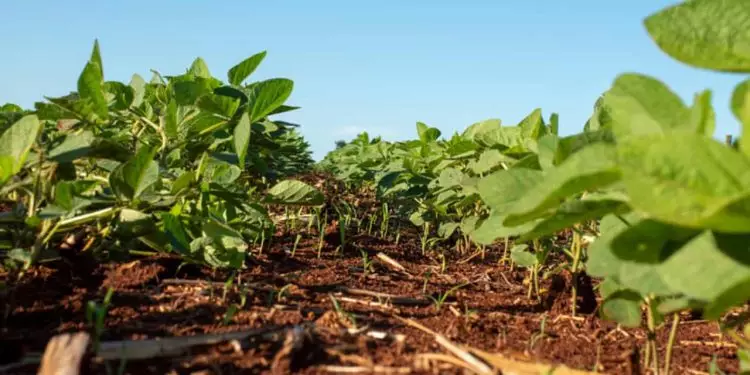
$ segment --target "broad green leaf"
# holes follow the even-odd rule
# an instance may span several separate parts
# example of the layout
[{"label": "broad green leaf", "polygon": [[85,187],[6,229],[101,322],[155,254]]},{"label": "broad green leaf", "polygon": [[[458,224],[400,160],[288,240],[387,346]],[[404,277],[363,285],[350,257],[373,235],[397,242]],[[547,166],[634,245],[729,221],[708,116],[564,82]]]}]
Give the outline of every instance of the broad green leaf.
[{"label": "broad green leaf", "polygon": [[699,229],[712,229],[725,232],[743,233],[750,232],[750,159],[730,148],[712,139],[692,133],[676,133],[668,136],[651,135],[632,138],[618,145],[618,157],[623,176],[623,181],[634,207],[662,221],[676,225]]},{"label": "broad green leaf", "polygon": [[690,0],[664,9],[646,18],[644,24],[651,37],[660,49],[676,60],[695,67],[726,72],[750,72],[750,36],[745,32],[750,25],[750,4],[743,0]]},{"label": "broad green leaf", "polygon": [[111,187],[119,199],[124,200],[136,200],[149,187],[156,183],[159,177],[159,169],[158,164],[154,159],[157,149],[143,146],[132,159],[118,166],[110,175],[109,181]]},{"label": "broad green leaf", "polygon": [[642,319],[642,313],[641,309],[642,299],[638,293],[628,290],[620,290],[609,296],[603,303],[601,308],[602,314],[605,318],[615,321],[625,327],[632,328],[637,328],[641,325]]},{"label": "broad green leaf", "polygon": [[552,134],[548,134],[541,137],[538,141],[538,161],[543,170],[549,170],[555,167],[556,162],[555,158],[557,154],[557,150],[559,145],[559,139],[556,135]]},{"label": "broad green leaf", "polygon": [[245,161],[248,150],[251,134],[251,124],[250,119],[247,113],[243,113],[239,121],[234,129],[233,140],[234,148],[239,160],[239,165],[243,170],[245,166]]},{"label": "broad green leaf", "polygon": [[552,113],[550,117],[550,123],[549,125],[550,133],[555,135],[559,135],[559,115],[556,113]]},{"label": "broad green leaf", "polygon": [[470,235],[474,242],[484,245],[489,245],[499,238],[505,238],[518,236],[531,230],[537,222],[531,221],[522,225],[513,227],[503,226],[506,216],[499,213],[491,212],[490,216],[479,224],[476,230],[473,231]]},{"label": "broad green leaf", "polygon": [[103,87],[105,93],[105,97],[109,99],[108,107],[109,105],[113,111],[124,111],[131,107],[134,100],[134,92],[132,87],[116,81],[110,81],[108,82],[104,82]]},{"label": "broad green leaf", "polygon": [[716,318],[730,307],[741,304],[750,299],[750,235],[721,235],[705,231],[667,257],[660,266],[659,271],[666,283],[674,289],[691,298],[707,302],[714,305],[705,312],[712,319]]},{"label": "broad green leaf", "polygon": [[108,117],[108,106],[104,91],[104,81],[100,67],[97,63],[89,61],[86,65],[79,78],[77,88],[81,100],[91,106],[91,111],[96,115],[99,120],[106,120]]},{"label": "broad green leaf", "polygon": [[543,175],[541,171],[522,168],[517,169],[501,170],[491,174],[481,179],[478,184],[478,188],[480,196],[483,202],[495,212],[503,214],[528,192],[542,181]]},{"label": "broad green leaf", "polygon": [[263,51],[244,60],[230,69],[228,72],[228,80],[231,85],[237,86],[239,85],[256,70],[265,57],[267,52]]},{"label": "broad green leaf", "polygon": [[206,78],[212,78],[211,74],[205,61],[200,57],[199,57],[194,60],[189,69],[188,73],[193,75],[197,77]]},{"label": "broad green leaf", "polygon": [[23,117],[8,128],[0,136],[0,157],[7,157],[12,158],[13,162],[11,163],[6,159],[0,166],[3,170],[0,174],[4,179],[0,183],[3,183],[8,178],[16,174],[21,170],[32,147],[42,127],[42,125],[36,115],[28,115]]},{"label": "broad green leaf", "polygon": [[746,156],[750,157],[750,79],[749,79],[742,82],[736,86],[733,92],[731,102],[731,106],[734,116],[740,121],[742,128],[741,136],[739,142],[739,148]]},{"label": "broad green leaf", "polygon": [[520,237],[518,241],[529,241],[547,235],[553,234],[579,223],[600,218],[608,214],[615,213],[622,213],[627,211],[627,206],[618,201],[596,200],[597,201],[579,200],[573,200],[564,203],[550,216],[538,222],[527,232]]},{"label": "broad green leaf", "polygon": [[195,171],[186,171],[179,176],[173,183],[170,191],[172,195],[176,195],[180,193],[184,190],[188,188],[195,179],[196,175]]},{"label": "broad green leaf", "polygon": [[[631,213],[621,215],[607,215],[601,222],[600,226],[601,236],[594,241],[588,248],[588,258],[586,266],[586,270],[589,276],[610,278],[617,281],[622,287],[635,291],[643,295],[653,294],[659,296],[671,295],[675,293],[660,277],[658,260],[662,252],[662,247],[652,246],[648,249],[651,253],[649,258],[642,254],[635,262],[627,250],[635,252],[644,250],[639,248],[642,240],[633,235],[622,236],[634,228],[638,228],[645,220],[636,213]],[[663,245],[666,241],[652,241]],[[616,251],[617,247],[622,248],[622,252]],[[643,231],[635,231],[630,234],[636,234]]]},{"label": "broad green leaf", "polygon": [[537,108],[530,114],[521,121],[517,126],[522,129],[522,135],[527,138],[538,139],[540,136],[544,135],[543,130],[544,125],[542,117],[542,112],[540,108]]},{"label": "broad green leaf", "polygon": [[458,229],[460,225],[459,223],[451,222],[444,222],[446,223],[441,223],[438,228],[438,234],[441,238],[446,239],[453,235],[457,228]]},{"label": "broad green leaf", "polygon": [[417,122],[417,132],[419,137],[422,142],[429,142],[436,141],[440,137],[441,133],[437,128],[433,128],[421,122]]},{"label": "broad green leaf", "polygon": [[233,117],[240,104],[239,100],[231,97],[212,94],[206,94],[197,99],[196,106],[205,111],[225,117],[226,119]]},{"label": "broad green leaf", "polygon": [[92,132],[88,131],[84,131],[77,134],[68,134],[60,145],[51,150],[48,155],[48,158],[58,163],[68,163],[88,155],[91,150],[91,147],[95,138]]},{"label": "broad green leaf", "polygon": [[266,203],[288,205],[293,205],[316,206],[323,204],[325,200],[323,195],[320,191],[309,185],[300,181],[294,180],[286,180],[278,183],[269,190],[266,199]]},{"label": "broad green leaf", "polygon": [[165,212],[161,216],[165,234],[166,234],[173,248],[182,254],[186,254],[190,248],[190,243],[188,235],[180,218],[180,217],[174,214]]},{"label": "broad green leaf", "polygon": [[131,79],[129,85],[133,90],[134,95],[132,104],[132,107],[139,107],[143,102],[146,91],[146,83],[144,79],[138,74],[134,74]]},{"label": "broad green leaf", "polygon": [[100,47],[98,40],[99,39],[95,39],[94,46],[93,46],[89,61],[96,64],[98,67],[98,72],[99,76],[103,77],[104,76],[103,69],[103,64],[101,56]]},{"label": "broad green leaf", "polygon": [[95,181],[81,180],[76,181],[62,181],[58,182],[55,188],[55,195],[54,202],[56,206],[68,212],[72,212],[83,208],[91,204],[92,201],[80,195],[99,183]]},{"label": "broad green leaf", "polygon": [[155,223],[150,215],[133,209],[123,208],[120,212],[119,219],[118,234],[130,237],[139,237],[144,236],[155,231]]},{"label": "broad green leaf", "polygon": [[666,85],[654,78],[644,75],[628,73],[617,77],[611,89],[604,94],[602,101],[602,109],[606,114],[606,127],[611,127],[613,132],[618,139],[633,135],[661,133],[677,129],[689,130],[691,113],[680,97],[670,90]]},{"label": "broad green leaf", "polygon": [[499,150],[489,149],[482,152],[477,160],[469,163],[469,168],[476,174],[484,174],[493,170],[505,163],[510,164],[513,160],[513,159],[503,154]]},{"label": "broad green leaf", "polygon": [[489,119],[471,125],[462,133],[462,137],[473,140],[479,135],[496,129],[501,127],[501,120],[497,119]]},{"label": "broad green leaf", "polygon": [[254,123],[262,119],[281,106],[287,99],[290,95],[293,89],[293,81],[281,78],[276,78],[259,82],[253,86],[248,96],[250,108],[249,110],[250,116],[250,122]]},{"label": "broad green leaf", "polygon": [[201,78],[197,78],[193,80],[181,80],[169,84],[173,85],[174,93],[174,97],[178,105],[182,106],[187,105],[194,105],[201,96],[212,93],[215,88],[220,86],[216,82],[210,79]]},{"label": "broad green leaf", "polygon": [[585,148],[569,157],[566,161],[548,172],[540,182],[526,192],[527,193],[512,206],[504,224],[510,226],[518,225],[537,218],[545,216],[551,211],[557,208],[560,203],[572,196],[586,191],[605,187],[620,179],[620,172],[616,162],[616,149],[610,145],[597,143]]},{"label": "broad green leaf", "polygon": [[716,125],[715,112],[711,103],[712,96],[711,91],[707,90],[695,95],[693,105],[691,109],[691,115],[690,119],[692,127],[697,134],[702,134],[708,137],[713,136]]},{"label": "broad green leaf", "polygon": [[170,139],[174,139],[178,137],[179,133],[178,107],[176,101],[172,98],[167,105],[164,115],[164,129],[165,133]]},{"label": "broad green leaf", "polygon": [[615,144],[615,137],[612,133],[612,129],[606,128],[597,130],[594,130],[567,136],[559,139],[555,151],[555,165],[559,164],[572,155],[591,144],[598,143],[606,143]]},{"label": "broad green leaf", "polygon": [[537,262],[536,256],[527,250],[529,245],[521,244],[513,247],[510,251],[510,255],[512,260],[517,264],[522,267],[526,267],[526,268],[534,266]]}]

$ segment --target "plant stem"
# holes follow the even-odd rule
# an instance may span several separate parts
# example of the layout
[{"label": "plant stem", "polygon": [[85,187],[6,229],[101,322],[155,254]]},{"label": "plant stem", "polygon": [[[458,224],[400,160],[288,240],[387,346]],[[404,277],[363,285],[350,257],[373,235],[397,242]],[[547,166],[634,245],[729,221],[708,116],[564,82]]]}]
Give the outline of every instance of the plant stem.
[{"label": "plant stem", "polygon": [[573,251],[572,276],[572,291],[571,312],[573,317],[575,317],[577,313],[578,284],[578,272],[579,264],[581,256],[581,237],[576,224],[573,229],[573,242],[571,247]]},{"label": "plant stem", "polygon": [[670,372],[670,368],[672,352],[680,319],[679,313],[674,313],[673,323],[670,332],[666,350],[665,358],[664,373],[665,375],[669,375]]},{"label": "plant stem", "polygon": [[[653,363],[652,363],[654,374],[659,375],[659,368],[658,353],[656,341],[656,336],[655,323],[652,308],[653,310],[652,300],[650,297],[646,299],[647,303],[647,317],[648,339],[648,346],[650,346],[653,358]],[[648,362],[644,365],[648,366]]]}]

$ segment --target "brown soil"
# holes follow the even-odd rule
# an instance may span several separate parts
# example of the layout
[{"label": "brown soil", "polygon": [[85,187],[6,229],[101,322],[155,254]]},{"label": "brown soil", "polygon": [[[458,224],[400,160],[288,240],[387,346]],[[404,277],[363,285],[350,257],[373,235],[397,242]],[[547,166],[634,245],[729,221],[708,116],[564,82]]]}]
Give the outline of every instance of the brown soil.
[{"label": "brown soil", "polygon": [[[281,339],[235,345],[225,344],[202,347],[183,357],[128,361],[125,374],[199,373],[233,374],[242,373],[328,373],[324,366],[365,366],[374,365],[419,369],[414,360],[419,353],[446,353],[430,334],[406,325],[399,317],[413,320],[445,336],[453,342],[523,360],[567,365],[574,368],[616,374],[646,373],[639,368],[640,352],[646,341],[646,333],[639,329],[618,330],[617,325],[598,319],[591,280],[582,275],[578,317],[570,318],[570,274],[563,273],[543,281],[544,294],[539,302],[526,298],[525,272],[498,264],[496,255],[503,249],[490,249],[483,260],[479,255],[463,263],[459,258],[446,260],[447,269],[441,273],[440,262],[421,255],[417,239],[403,236],[399,245],[369,236],[355,236],[344,254],[334,254],[334,246],[325,246],[321,258],[317,257],[317,240],[312,236],[301,241],[293,258],[290,253],[295,236],[275,238],[272,250],[265,249],[237,276],[247,288],[246,303],[224,324],[229,307],[243,300],[240,288],[221,286],[231,275],[192,265],[181,266],[179,259],[166,257],[136,259],[126,263],[101,264],[81,258],[56,261],[35,267],[18,282],[11,282],[8,275],[0,275],[8,287],[0,292],[0,304],[7,315],[0,330],[0,367],[17,362],[22,358],[41,353],[50,337],[63,332],[92,329],[85,319],[87,301],[101,301],[108,287],[115,288],[101,340],[132,340],[294,326],[306,333],[293,350]],[[685,316],[679,328],[672,358],[673,374],[706,373],[713,358],[724,372],[735,373],[739,370],[734,346],[719,335],[718,326]],[[361,250],[372,259],[381,251],[405,267],[408,273],[396,272],[375,260],[365,274]],[[365,290],[412,298],[389,305],[356,290]],[[436,298],[449,289],[464,282],[469,284],[450,295],[440,309],[425,295]],[[665,322],[658,329],[659,357],[663,359],[670,322]],[[10,374],[34,374],[38,366],[31,364],[6,371]],[[107,373],[104,365],[88,361],[85,370],[89,373]],[[367,330],[389,334],[385,339],[366,335]],[[348,315],[336,313],[333,297]],[[455,367],[432,373],[462,373]],[[364,328],[364,332],[346,333],[345,328]],[[120,363],[111,364],[115,372]]]}]

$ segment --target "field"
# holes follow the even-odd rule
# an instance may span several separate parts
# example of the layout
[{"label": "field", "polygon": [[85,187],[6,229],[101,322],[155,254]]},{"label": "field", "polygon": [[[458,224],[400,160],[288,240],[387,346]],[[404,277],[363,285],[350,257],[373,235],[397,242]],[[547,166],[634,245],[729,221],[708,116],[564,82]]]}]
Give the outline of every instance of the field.
[{"label": "field", "polygon": [[[295,84],[288,78],[247,81],[267,55],[262,51],[238,63],[219,80],[200,57],[181,75],[163,75],[155,70],[149,82],[137,74],[127,83],[106,80],[98,41],[79,77],[76,92],[39,102],[30,110],[9,103],[0,108],[0,260],[0,372],[16,374],[68,372],[116,374],[172,373],[221,374],[248,373],[709,374],[750,373],[750,143],[743,142],[750,125],[750,79],[738,84],[729,104],[743,128],[740,137],[717,141],[711,91],[698,92],[689,105],[656,78],[634,73],[621,74],[593,105],[593,114],[579,133],[560,135],[560,116],[535,109],[517,124],[487,118],[451,135],[418,121],[413,140],[392,142],[364,133],[349,141],[338,141],[324,159],[315,163],[298,124],[275,120],[275,115],[299,109],[286,103]],[[647,31],[661,50],[684,64],[720,72],[750,72],[750,60],[736,48],[748,42],[733,21],[750,18],[750,10],[739,0],[695,0],[662,10],[644,20]]]}]

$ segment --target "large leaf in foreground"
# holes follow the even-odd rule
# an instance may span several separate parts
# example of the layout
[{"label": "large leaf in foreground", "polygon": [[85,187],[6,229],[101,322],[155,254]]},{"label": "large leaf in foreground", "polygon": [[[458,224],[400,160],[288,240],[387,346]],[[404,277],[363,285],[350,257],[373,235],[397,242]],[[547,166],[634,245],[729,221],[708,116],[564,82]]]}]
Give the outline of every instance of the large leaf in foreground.
[{"label": "large leaf in foreground", "polygon": [[550,170],[538,184],[531,189],[512,207],[504,224],[510,226],[514,226],[545,216],[552,210],[557,208],[561,202],[574,195],[590,190],[605,187],[617,181],[621,177],[616,161],[616,149],[611,145],[599,143],[591,145],[572,155],[555,169]]},{"label": "large leaf in foreground", "polygon": [[617,77],[611,89],[603,95],[601,106],[605,114],[600,120],[606,127],[610,127],[617,138],[623,138],[630,135],[638,135],[656,133],[662,133],[675,129],[688,129],[690,125],[690,111],[679,96],[673,92],[665,85],[655,78],[639,74],[627,73]]},{"label": "large leaf in foreground", "polygon": [[300,181],[294,180],[286,180],[278,183],[269,190],[266,199],[266,203],[288,205],[295,205],[316,206],[324,203],[324,197],[320,191],[309,185]]},{"label": "large leaf in foreground", "polygon": [[515,168],[517,169],[503,170],[491,174],[481,179],[478,184],[478,188],[480,196],[484,203],[488,206],[495,212],[505,214],[507,210],[527,193],[531,189],[538,185],[543,179],[543,173],[538,170],[523,168]]},{"label": "large leaf in foreground", "polygon": [[644,24],[651,37],[662,50],[680,62],[696,67],[728,72],[750,72],[750,35],[746,32],[750,26],[750,3],[745,0],[691,0],[662,10],[646,18]]},{"label": "large leaf in foreground", "polygon": [[677,250],[662,263],[659,270],[665,282],[674,289],[683,293],[689,297],[711,303],[705,313],[712,319],[716,318],[728,308],[734,305],[742,303],[750,299],[750,235],[723,235],[705,231],[684,246]]},{"label": "large leaf in foreground", "polygon": [[618,159],[623,175],[623,181],[634,207],[664,222],[692,228],[717,230],[727,232],[750,233],[750,159],[738,152],[712,139],[692,133],[676,133],[667,136],[652,135],[629,139],[618,146]]}]

